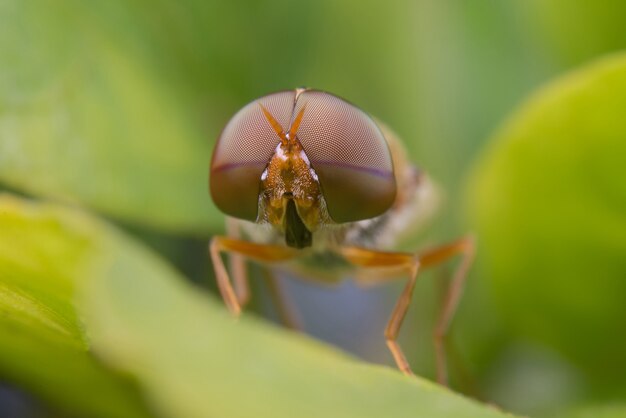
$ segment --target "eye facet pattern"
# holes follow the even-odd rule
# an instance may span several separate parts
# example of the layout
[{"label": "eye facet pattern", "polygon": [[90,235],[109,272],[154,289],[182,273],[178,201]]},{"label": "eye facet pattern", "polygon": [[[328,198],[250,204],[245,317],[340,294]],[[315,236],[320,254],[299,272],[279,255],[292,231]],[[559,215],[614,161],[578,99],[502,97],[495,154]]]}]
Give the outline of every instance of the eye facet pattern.
[{"label": "eye facet pattern", "polygon": [[261,174],[272,156],[280,139],[265,117],[261,105],[284,127],[289,126],[296,97],[295,91],[284,91],[265,96],[250,103],[233,116],[220,135],[214,150],[210,173],[210,189],[213,200],[221,211],[231,216],[252,221],[258,218],[258,198]]},{"label": "eye facet pattern", "polygon": [[289,130],[297,127],[297,136],[311,165],[318,177],[330,218],[337,223],[352,222],[379,216],[392,206],[396,193],[396,186],[390,152],[383,134],[371,117],[355,106],[334,95],[316,90],[295,90],[270,94],[248,104],[229,121],[219,138],[214,151],[210,174],[210,186],[212,197],[218,208],[228,215],[252,221],[258,220],[258,202],[261,175],[281,140],[281,131],[289,135]]},{"label": "eye facet pattern", "polygon": [[381,131],[371,117],[353,105],[333,95],[320,91],[308,90],[298,96],[293,114],[297,114],[305,105],[306,107],[297,135],[309,160],[319,179],[330,216],[337,223],[350,222],[371,218],[381,215],[393,204],[396,193],[396,187],[391,156],[387,143]]}]

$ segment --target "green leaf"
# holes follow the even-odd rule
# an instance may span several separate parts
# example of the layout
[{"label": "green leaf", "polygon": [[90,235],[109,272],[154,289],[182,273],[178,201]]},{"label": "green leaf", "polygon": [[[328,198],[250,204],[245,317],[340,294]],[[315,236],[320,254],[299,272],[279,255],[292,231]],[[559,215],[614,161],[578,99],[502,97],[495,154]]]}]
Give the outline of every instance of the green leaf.
[{"label": "green leaf", "polygon": [[121,19],[124,10],[104,21],[96,12],[80,2],[39,0],[34,2],[7,0],[0,4],[0,63],[3,69],[0,79],[0,181],[14,188],[42,196],[81,202],[108,214],[140,224],[181,232],[197,232],[221,227],[221,216],[211,204],[207,189],[207,177],[211,144],[204,137],[187,96],[169,84],[160,66],[131,38],[115,33],[115,18]]},{"label": "green leaf", "polygon": [[491,277],[497,299],[509,325],[515,332],[552,346],[586,371],[600,385],[615,383],[622,385],[626,369],[626,335],[624,331],[626,280],[626,172],[624,166],[626,151],[626,54],[606,58],[561,78],[539,91],[518,110],[496,136],[477,164],[467,191],[471,219],[481,242],[479,255],[486,272]]},{"label": "green leaf", "polygon": [[86,313],[86,323],[94,349],[115,367],[128,371],[137,376],[159,409],[171,417],[246,417],[257,416],[280,417],[309,417],[330,416],[353,417],[501,417],[501,413],[454,394],[422,379],[406,377],[396,370],[362,363],[307,337],[283,330],[245,314],[239,321],[232,318],[221,302],[202,294],[149,254],[125,240],[115,239],[103,254],[101,272],[86,290],[83,306]]},{"label": "green leaf", "polygon": [[533,35],[541,41],[541,46],[546,50],[547,60],[558,63],[579,64],[600,54],[622,50],[626,45],[626,33],[623,29],[623,17],[626,10],[626,4],[619,0],[607,0],[600,2],[591,2],[583,0],[552,0],[548,2],[540,0],[515,2],[514,6],[522,19],[527,18],[526,24],[537,32]]},{"label": "green leaf", "polygon": [[[238,321],[232,318],[219,302],[189,285],[166,264],[147,250],[109,227],[76,212],[44,204],[36,205],[5,196],[0,199],[0,220],[3,232],[0,249],[3,286],[28,295],[29,301],[3,293],[10,316],[2,316],[2,325],[33,337],[23,353],[2,343],[1,372],[29,382],[30,388],[59,402],[75,403],[102,413],[100,399],[112,408],[129,407],[132,391],[119,392],[123,387],[120,381],[111,380],[108,392],[101,391],[100,381],[112,377],[94,363],[84,350],[85,342],[73,308],[66,300],[57,307],[57,295],[67,295],[72,283],[79,286],[82,311],[86,312],[84,324],[92,348],[114,367],[136,376],[146,395],[165,416],[179,417],[292,416],[393,417],[503,417],[502,413],[469,400],[419,378],[404,377],[398,370],[364,364],[306,337],[282,330],[246,315]],[[79,370],[78,378],[88,375],[81,386],[63,374],[63,370]],[[64,356],[45,356],[56,341]],[[41,359],[33,373],[25,360]],[[53,379],[59,386],[51,388],[44,384]],[[4,340],[11,338],[10,332],[0,334]],[[115,412],[108,416],[132,416]],[[32,345],[36,338],[41,340],[41,345]]]},{"label": "green leaf", "polygon": [[83,304],[87,327],[94,349],[114,366],[136,375],[159,410],[172,417],[309,417],[330,416],[353,417],[502,417],[502,413],[461,397],[422,379],[403,376],[398,370],[364,364],[304,336],[283,330],[245,314],[238,321],[231,317],[221,302],[203,294],[186,283],[166,266],[143,249],[120,237],[111,237],[110,248],[103,259],[104,274],[96,276],[86,289]]},{"label": "green leaf", "polygon": [[[35,204],[5,195],[0,195],[0,310],[0,376],[24,386],[53,404],[66,408],[79,416],[125,417],[146,416],[133,387],[98,364],[85,349],[87,343],[116,369],[136,376],[145,395],[163,416],[181,417],[320,416],[365,417],[504,417],[502,413],[467,399],[419,378],[404,377],[398,370],[364,364],[306,337],[282,330],[246,315],[240,320],[233,319],[220,302],[194,288],[158,257],[112,228],[75,211],[47,204]],[[80,322],[71,301],[73,293],[80,295],[79,312],[86,312]]]},{"label": "green leaf", "polygon": [[74,306],[74,293],[77,285],[84,277],[79,268],[93,247],[90,227],[77,221],[61,222],[54,210],[43,210],[4,195],[0,195],[0,380],[12,383],[32,392],[54,407],[72,416],[109,417],[150,417],[134,385],[127,380],[109,371],[87,351],[87,343]]},{"label": "green leaf", "polygon": [[626,406],[622,403],[614,403],[616,404],[594,405],[582,407],[579,407],[561,414],[558,414],[557,418],[626,418]]}]

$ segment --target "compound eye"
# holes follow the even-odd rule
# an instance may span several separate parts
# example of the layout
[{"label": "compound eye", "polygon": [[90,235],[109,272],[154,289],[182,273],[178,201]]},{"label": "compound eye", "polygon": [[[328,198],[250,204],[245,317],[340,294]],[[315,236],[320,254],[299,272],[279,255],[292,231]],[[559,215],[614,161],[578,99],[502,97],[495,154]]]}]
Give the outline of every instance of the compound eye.
[{"label": "compound eye", "polygon": [[288,126],[293,111],[296,95],[295,91],[286,91],[267,95],[248,104],[232,117],[218,139],[213,154],[210,172],[210,192],[216,206],[227,215],[255,222],[258,215],[258,201],[261,176],[281,139],[269,123],[263,112],[262,106],[284,127]]},{"label": "compound eye", "polygon": [[322,91],[308,90],[298,96],[294,114],[298,114],[305,105],[301,123],[297,135],[309,160],[319,179],[330,216],[337,223],[351,222],[376,217],[387,211],[395,201],[396,187],[392,161],[388,145],[381,131],[371,117],[353,105],[333,95]]}]

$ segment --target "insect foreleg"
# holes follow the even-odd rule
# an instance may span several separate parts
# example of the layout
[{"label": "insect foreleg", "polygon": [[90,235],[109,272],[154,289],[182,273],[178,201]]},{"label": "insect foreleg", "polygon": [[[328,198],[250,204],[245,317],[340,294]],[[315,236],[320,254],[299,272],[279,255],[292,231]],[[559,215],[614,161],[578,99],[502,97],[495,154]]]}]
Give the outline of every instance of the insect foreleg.
[{"label": "insect foreleg", "polygon": [[216,236],[211,239],[209,247],[209,252],[214,268],[219,289],[223,299],[228,309],[235,315],[239,315],[241,311],[241,305],[230,281],[228,273],[221,257],[221,253],[225,252],[244,257],[263,263],[277,263],[287,261],[297,257],[300,255],[298,251],[288,247],[273,245],[258,244],[232,238],[221,236]]},{"label": "insect foreleg", "polygon": [[[243,256],[234,252],[231,252],[228,257],[230,273],[232,275],[234,291],[241,309],[249,302],[251,296],[247,270],[246,262]],[[240,229],[237,223],[233,218],[227,217],[226,224],[226,229],[228,237],[234,239],[241,239]]]}]

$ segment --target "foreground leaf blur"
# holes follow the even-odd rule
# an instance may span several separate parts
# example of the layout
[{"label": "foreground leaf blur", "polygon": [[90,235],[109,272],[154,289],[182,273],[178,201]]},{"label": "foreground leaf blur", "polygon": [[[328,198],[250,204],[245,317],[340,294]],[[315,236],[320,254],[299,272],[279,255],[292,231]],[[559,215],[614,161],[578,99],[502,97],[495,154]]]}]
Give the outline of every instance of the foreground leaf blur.
[{"label": "foreground leaf blur", "polygon": [[[107,225],[70,210],[64,210],[48,204],[34,204],[4,195],[0,200],[0,224],[4,227],[0,242],[0,268],[4,311],[10,313],[0,318],[0,338],[9,343],[16,333],[26,336],[17,343],[1,345],[7,352],[1,371],[21,376],[22,384],[54,404],[79,408],[95,416],[141,416],[142,409],[124,381],[116,379],[84,349],[87,340],[91,349],[110,366],[135,377],[145,397],[160,416],[183,417],[227,416],[232,417],[314,417],[321,416],[364,417],[503,417],[502,413],[461,397],[422,379],[405,377],[396,370],[361,363],[322,344],[246,316],[238,321],[232,319],[220,303],[184,282],[178,274],[152,253]],[[73,378],[51,389],[43,383],[55,376],[61,378],[64,367]],[[71,296],[75,291],[78,296],[80,310],[86,315],[78,322]],[[46,365],[33,374],[28,373],[33,357]],[[19,254],[36,254],[28,264]],[[86,401],[74,395],[75,391],[85,391]],[[76,290],[67,294],[68,282]],[[113,413],[108,407],[121,408]]]},{"label": "foreground leaf blur", "polygon": [[41,209],[6,195],[0,196],[0,381],[7,381],[31,392],[56,410],[75,416],[137,418],[150,416],[135,387],[126,379],[107,369],[88,352],[88,343],[74,303],[75,290],[88,278],[81,269],[94,251],[94,228],[82,219],[71,219],[54,208]]}]

